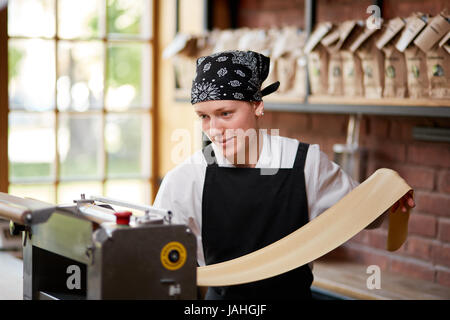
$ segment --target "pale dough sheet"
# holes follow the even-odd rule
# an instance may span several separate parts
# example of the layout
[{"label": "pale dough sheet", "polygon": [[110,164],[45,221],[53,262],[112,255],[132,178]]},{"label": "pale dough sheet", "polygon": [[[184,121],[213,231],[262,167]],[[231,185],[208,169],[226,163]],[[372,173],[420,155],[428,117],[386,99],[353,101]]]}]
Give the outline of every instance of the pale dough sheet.
[{"label": "pale dough sheet", "polygon": [[[412,188],[393,170],[384,168],[378,170],[362,183],[333,206],[311,221],[296,231],[274,243],[259,250],[235,259],[220,263],[197,268],[197,286],[224,286],[240,284],[257,281],[275,276],[301,266],[317,259],[341,245],[361,231],[375,220]],[[389,211],[389,227],[387,245],[387,249],[391,251],[396,250],[406,241],[409,215],[409,210],[405,213],[398,208],[396,212]]]}]

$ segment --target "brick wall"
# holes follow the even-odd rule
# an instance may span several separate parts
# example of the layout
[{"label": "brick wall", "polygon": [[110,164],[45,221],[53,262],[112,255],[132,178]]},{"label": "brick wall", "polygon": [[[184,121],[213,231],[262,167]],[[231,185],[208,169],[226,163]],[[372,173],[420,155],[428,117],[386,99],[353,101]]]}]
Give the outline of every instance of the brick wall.
[{"label": "brick wall", "polygon": [[[411,213],[408,238],[405,244],[396,252],[389,252],[384,249],[387,235],[387,220],[379,229],[363,231],[329,255],[348,259],[368,265],[377,264],[382,269],[438,283],[450,287],[450,143],[418,141],[413,138],[412,131],[414,126],[450,128],[450,119],[418,117],[364,116],[361,125],[360,144],[368,149],[367,177],[378,168],[387,167],[396,170],[415,190],[416,207]],[[326,114],[308,114],[284,112],[265,112],[262,126],[268,128],[279,128],[281,135],[296,138],[305,142],[320,144],[322,150],[332,159],[332,146],[336,143],[345,143],[346,130],[348,119],[348,115]],[[238,17],[239,27],[267,27],[288,25],[304,26],[304,1],[248,0],[241,0]],[[316,21],[339,21],[366,17],[365,10],[373,1],[327,0],[318,0]],[[427,1],[417,0],[385,0],[382,8],[383,16],[388,19],[398,15],[407,16],[414,11],[420,11],[435,15],[445,7],[446,0]]]},{"label": "brick wall", "polygon": [[239,27],[263,27],[267,28],[272,27],[295,26],[303,28],[304,24],[304,0],[240,0],[240,4],[237,22]]}]

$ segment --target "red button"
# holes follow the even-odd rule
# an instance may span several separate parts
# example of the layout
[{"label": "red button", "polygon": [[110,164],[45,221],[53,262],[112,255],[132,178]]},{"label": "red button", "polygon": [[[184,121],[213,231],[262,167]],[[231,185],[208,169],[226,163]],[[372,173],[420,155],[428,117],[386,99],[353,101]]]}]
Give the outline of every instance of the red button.
[{"label": "red button", "polygon": [[122,212],[118,212],[114,213],[116,217],[116,224],[119,225],[129,225],[131,214],[132,216],[132,212],[128,211],[120,211]]}]

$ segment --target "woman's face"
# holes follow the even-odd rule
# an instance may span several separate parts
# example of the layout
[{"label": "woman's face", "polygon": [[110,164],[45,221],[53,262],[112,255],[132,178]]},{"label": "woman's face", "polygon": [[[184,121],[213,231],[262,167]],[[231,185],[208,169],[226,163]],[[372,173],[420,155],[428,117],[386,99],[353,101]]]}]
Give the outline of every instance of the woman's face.
[{"label": "woman's face", "polygon": [[249,145],[254,143],[257,136],[257,119],[263,110],[263,102],[251,102],[232,100],[212,100],[198,103],[194,105],[194,109],[202,122],[202,130],[215,145],[221,149],[225,157],[235,163],[234,159],[235,155],[241,155],[241,152],[248,152]]}]

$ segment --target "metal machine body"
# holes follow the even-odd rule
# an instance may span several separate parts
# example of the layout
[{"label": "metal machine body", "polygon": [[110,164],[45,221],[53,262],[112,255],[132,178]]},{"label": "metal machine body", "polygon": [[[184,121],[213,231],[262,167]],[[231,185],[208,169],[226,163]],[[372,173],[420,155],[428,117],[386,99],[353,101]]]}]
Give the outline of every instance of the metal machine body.
[{"label": "metal machine body", "polygon": [[[31,199],[26,199],[27,205],[20,198],[0,193],[0,216],[12,218],[14,222],[13,229],[22,230],[23,248],[23,299],[197,299],[196,272],[196,237],[186,225],[172,224],[169,210],[165,217],[160,210],[149,207],[144,207],[146,214],[140,217],[133,216],[129,224],[117,224],[113,208],[94,200],[77,199],[76,205],[52,207],[49,203],[47,210],[42,210],[43,202],[32,203]],[[43,212],[47,215],[47,219],[38,216]],[[14,211],[14,216],[12,210],[6,213],[10,205]],[[24,210],[21,214],[17,215],[19,208]]]}]

